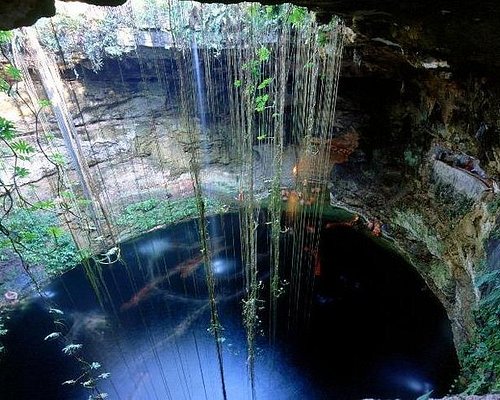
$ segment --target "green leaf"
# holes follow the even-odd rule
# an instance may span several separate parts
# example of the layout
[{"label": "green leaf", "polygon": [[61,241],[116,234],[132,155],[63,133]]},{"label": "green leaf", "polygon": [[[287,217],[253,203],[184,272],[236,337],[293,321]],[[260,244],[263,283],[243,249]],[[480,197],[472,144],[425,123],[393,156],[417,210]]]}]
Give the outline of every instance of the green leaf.
[{"label": "green leaf", "polygon": [[16,81],[20,81],[22,80],[22,76],[21,71],[17,68],[10,64],[9,64],[5,67],[5,71],[9,78],[10,78]]},{"label": "green leaf", "polygon": [[269,49],[263,46],[261,48],[257,50],[257,54],[260,62],[268,61],[271,53]]},{"label": "green leaf", "polygon": [[13,36],[12,31],[0,31],[0,45],[3,44],[10,42]]},{"label": "green leaf", "polygon": [[23,167],[15,166],[14,171],[15,175],[20,178],[24,178],[28,176],[30,173],[31,172],[27,169]]},{"label": "green leaf", "polygon": [[11,144],[12,148],[17,152],[24,154],[28,154],[36,152],[35,151],[34,147],[26,141],[24,140],[18,140],[18,141]]},{"label": "green leaf", "polygon": [[251,60],[243,64],[242,69],[245,70],[249,70],[253,76],[257,77],[259,74],[259,61],[257,60]]},{"label": "green leaf", "polygon": [[51,236],[55,238],[58,238],[64,235],[65,231],[61,228],[58,226],[51,226],[47,228],[47,233]]},{"label": "green leaf", "polygon": [[328,34],[325,32],[323,31],[319,31],[317,35],[317,41],[319,46],[323,46],[327,44],[328,42]]},{"label": "green leaf", "polygon": [[19,235],[22,241],[25,242],[29,243],[30,242],[34,242],[38,239],[38,235],[36,233],[29,231],[22,231],[24,232],[20,232]]},{"label": "green leaf", "polygon": [[266,106],[269,96],[268,94],[263,94],[265,95],[258,96],[256,97],[255,102],[255,110],[258,112],[263,112]]},{"label": "green leaf", "polygon": [[51,209],[55,207],[55,203],[54,200],[44,200],[40,201],[33,203],[33,209]]},{"label": "green leaf", "polygon": [[242,83],[241,80],[235,80],[234,83],[234,87],[238,88],[240,87]]},{"label": "green leaf", "polygon": [[257,17],[260,9],[260,5],[258,4],[253,4],[249,7],[248,12],[250,17],[252,18]]},{"label": "green leaf", "polygon": [[266,139],[267,138],[267,134],[262,134],[258,136],[257,135],[257,140],[261,141],[262,140]]},{"label": "green leaf", "polygon": [[272,82],[273,78],[266,78],[258,85],[257,89],[261,90],[262,89],[266,88]]},{"label": "green leaf", "polygon": [[52,104],[50,100],[46,99],[40,99],[38,102],[39,106],[43,108],[48,107],[50,107]]},{"label": "green leaf", "polygon": [[92,256],[92,252],[90,249],[86,248],[83,248],[78,250],[77,256],[80,262],[84,261],[88,259]]},{"label": "green leaf", "polygon": [[5,119],[6,118],[0,117],[0,138],[8,141],[12,140],[15,136],[14,126],[12,122]]},{"label": "green leaf", "polygon": [[304,22],[307,14],[307,9],[303,7],[292,6],[292,10],[290,14],[289,13],[288,21],[291,25],[297,28],[301,26]]},{"label": "green leaf", "polygon": [[55,164],[62,166],[66,164],[66,160],[63,154],[57,152],[57,153],[52,154],[51,159]]},{"label": "green leaf", "polygon": [[55,138],[55,134],[52,132],[46,132],[44,136],[45,136],[46,140],[51,141],[53,141]]},{"label": "green leaf", "polygon": [[0,91],[5,92],[3,93],[8,93],[10,91],[11,87],[11,85],[4,79],[0,77]]}]

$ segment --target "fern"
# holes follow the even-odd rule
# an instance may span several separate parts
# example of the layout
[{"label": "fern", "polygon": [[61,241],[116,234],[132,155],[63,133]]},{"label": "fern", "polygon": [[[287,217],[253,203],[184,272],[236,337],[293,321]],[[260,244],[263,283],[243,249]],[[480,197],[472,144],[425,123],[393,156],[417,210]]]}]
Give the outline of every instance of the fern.
[{"label": "fern", "polygon": [[82,348],[82,344],[70,344],[66,346],[61,350],[67,355],[72,355]]}]

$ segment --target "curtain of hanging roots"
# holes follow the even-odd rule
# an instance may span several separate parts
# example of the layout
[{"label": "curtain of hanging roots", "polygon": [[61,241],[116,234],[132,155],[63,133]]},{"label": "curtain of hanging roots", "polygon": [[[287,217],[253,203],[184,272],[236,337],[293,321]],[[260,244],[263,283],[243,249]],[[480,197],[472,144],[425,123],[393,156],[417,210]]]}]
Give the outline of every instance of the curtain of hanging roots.
[{"label": "curtain of hanging roots", "polygon": [[[111,247],[119,248],[117,218],[131,199],[164,201],[170,207],[169,191],[174,182],[169,176],[172,161],[162,151],[161,132],[172,127],[164,125],[156,103],[161,100],[177,120],[178,137],[174,138],[187,156],[190,187],[186,195],[194,198],[198,215],[197,245],[191,247],[192,259],[204,267],[208,301],[197,313],[210,310],[210,329],[214,338],[223,399],[231,397],[226,391],[223,360],[224,340],[217,299],[217,281],[212,268],[212,259],[228,243],[234,243],[234,237],[223,238],[207,218],[207,200],[213,198],[229,203],[239,214],[239,231],[230,234],[240,236],[244,284],[241,308],[247,343],[247,366],[251,395],[255,397],[256,340],[261,331],[263,309],[267,308],[269,341],[273,343],[278,331],[278,312],[288,314],[286,329],[293,330],[309,318],[314,280],[320,269],[319,242],[322,212],[328,196],[327,183],[332,165],[330,144],[334,130],[335,106],[342,49],[342,24],[337,20],[326,27],[318,25],[310,14],[297,23],[293,6],[266,7],[244,4],[227,6],[222,12],[219,5],[201,5],[169,0],[165,6],[168,19],[153,13],[152,21],[171,34],[172,43],[145,51],[138,42],[142,26],[139,22],[144,3],[128,2],[121,7],[99,9],[127,21],[135,42],[132,51],[116,60],[117,91],[127,96],[136,96],[124,77],[127,56],[137,62],[140,74],[141,95],[148,107],[140,111],[141,117],[149,119],[148,134],[158,159],[155,165],[142,157],[130,159],[119,154],[108,154],[106,162],[91,171],[81,146],[81,135],[88,142],[91,157],[97,157],[94,147],[100,136],[89,129],[82,110],[89,105],[70,82],[63,82],[53,56],[46,54],[32,28],[24,31],[15,52],[17,65],[22,70],[32,103],[36,104],[39,99],[31,74],[33,64],[52,106],[39,112],[39,142],[49,159],[57,152],[46,136],[51,129],[47,114],[52,111],[66,146],[67,155],[72,162],[67,168],[53,161],[58,173],[53,185],[54,196],[61,199],[63,192],[70,192],[59,212],[79,247],[98,252]],[[136,271],[150,284],[167,284],[170,278],[181,271],[183,261],[174,269],[168,269],[164,260],[143,262],[137,248],[137,265],[123,264],[132,288],[139,293]],[[171,390],[159,352],[161,345],[175,345],[175,334],[160,339],[152,334],[143,315],[143,321],[151,352],[160,371],[163,388],[152,388],[151,398],[172,398]],[[99,256],[85,266],[85,271],[102,304],[112,303],[101,270],[114,261]],[[214,164],[228,174],[233,194],[220,193],[213,179]],[[123,171],[120,164],[129,161],[128,179],[135,192],[122,197]],[[112,128],[124,136],[129,129],[122,116],[117,115]],[[210,17],[227,13],[225,22],[214,34]],[[73,175],[79,179],[79,190],[89,202],[82,206],[71,182]],[[185,396],[190,397],[188,376],[179,374]],[[259,253],[270,255],[269,276],[266,266],[259,265]],[[55,21],[52,27],[55,40],[60,46],[61,34]],[[258,230],[269,232],[266,243],[258,242]],[[83,69],[82,86],[95,85]],[[107,121],[96,122],[99,132],[109,129]],[[108,102],[123,100],[114,91],[110,91]],[[122,354],[127,368],[135,362]],[[194,337],[204,386],[198,343]],[[64,56],[59,65],[68,70]],[[78,111],[78,116],[71,116],[69,109]],[[79,118],[77,131],[73,118]],[[156,83],[151,83],[151,69]]]}]

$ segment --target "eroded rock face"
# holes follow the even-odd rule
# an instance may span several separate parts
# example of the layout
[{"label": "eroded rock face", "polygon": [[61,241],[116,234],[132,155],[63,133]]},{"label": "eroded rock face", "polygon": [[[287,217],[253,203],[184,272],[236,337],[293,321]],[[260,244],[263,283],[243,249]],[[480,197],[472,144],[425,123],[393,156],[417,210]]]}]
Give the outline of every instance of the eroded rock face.
[{"label": "eroded rock face", "polygon": [[[437,64],[432,68],[406,59],[404,50],[386,42],[371,48],[354,42],[346,48],[344,73],[340,84],[338,106],[340,130],[346,129],[346,122],[360,134],[360,146],[347,162],[335,166],[332,175],[332,194],[333,202],[373,219],[378,218],[384,222],[384,230],[401,252],[409,258],[447,309],[453,324],[456,342],[460,343],[469,336],[474,325],[472,311],[478,297],[474,284],[479,267],[485,257],[485,244],[493,231],[498,228],[495,215],[486,207],[499,196],[493,193],[500,177],[500,137],[498,119],[495,111],[499,106],[495,79],[485,74],[472,71],[466,78],[451,65]],[[374,51],[383,62],[378,64]]]}]

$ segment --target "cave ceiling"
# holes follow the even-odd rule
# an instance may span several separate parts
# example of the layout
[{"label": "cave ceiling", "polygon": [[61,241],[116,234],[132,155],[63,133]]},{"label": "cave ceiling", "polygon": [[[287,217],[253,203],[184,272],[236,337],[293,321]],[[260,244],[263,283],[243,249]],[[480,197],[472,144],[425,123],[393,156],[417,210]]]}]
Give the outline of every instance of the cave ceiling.
[{"label": "cave ceiling", "polygon": [[[373,56],[379,57],[377,47],[386,46],[398,47],[403,53],[411,58],[438,60],[445,60],[459,69],[476,69],[492,72],[500,66],[500,3],[495,1],[459,2],[452,0],[423,0],[415,1],[393,0],[361,0],[357,1],[347,0],[313,0],[295,0],[294,4],[306,6],[318,12],[319,18],[326,21],[334,14],[342,16],[357,35],[353,46],[371,47],[375,49]],[[54,0],[10,0],[0,2],[0,29],[5,30],[33,24],[38,18],[55,15]],[[124,3],[124,0],[84,0],[90,4],[114,6]],[[265,4],[281,3],[274,0],[263,0]],[[382,55],[381,63],[394,61],[384,60]],[[236,2],[228,0],[219,2]]]}]

